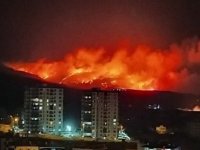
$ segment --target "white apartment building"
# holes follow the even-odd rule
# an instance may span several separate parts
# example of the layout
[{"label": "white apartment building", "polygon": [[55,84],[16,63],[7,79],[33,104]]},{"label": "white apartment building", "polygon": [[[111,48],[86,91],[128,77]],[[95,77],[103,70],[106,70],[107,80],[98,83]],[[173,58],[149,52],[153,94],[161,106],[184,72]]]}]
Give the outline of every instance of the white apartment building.
[{"label": "white apartment building", "polygon": [[24,125],[26,133],[43,133],[58,134],[62,131],[63,125],[63,90],[62,88],[44,87],[32,87],[30,88],[26,88],[25,92],[24,105],[24,121],[25,125]]},{"label": "white apartment building", "polygon": [[104,91],[96,89],[93,90],[89,91],[88,91],[83,94],[82,99],[81,118],[82,132],[82,136],[85,137],[91,137],[96,139],[115,140],[116,140],[118,133],[118,92],[116,91]]}]

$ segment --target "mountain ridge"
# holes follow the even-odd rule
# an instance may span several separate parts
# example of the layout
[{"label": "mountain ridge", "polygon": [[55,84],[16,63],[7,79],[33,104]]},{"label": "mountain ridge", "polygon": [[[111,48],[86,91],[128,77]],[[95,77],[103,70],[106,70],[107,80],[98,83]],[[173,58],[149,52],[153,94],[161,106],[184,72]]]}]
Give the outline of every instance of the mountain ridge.
[{"label": "mountain ridge", "polygon": [[[51,87],[60,87],[64,88],[64,111],[65,109],[64,116],[66,118],[80,118],[80,102],[82,94],[86,89],[78,89],[66,86],[61,84],[51,83],[31,74],[22,72],[20,71],[16,71],[1,64],[0,67],[0,94],[1,104],[0,109],[5,109],[9,113],[20,112],[23,108],[24,95],[24,91],[26,87],[34,87],[41,86],[45,84]],[[168,109],[174,109],[180,107],[184,108],[185,107],[190,107],[190,108],[199,103],[195,100],[199,98],[197,95],[181,93],[170,91],[160,91],[156,90],[150,91],[144,91],[138,90],[126,89],[119,92],[119,104],[120,110],[128,110],[129,106],[139,110],[144,109],[150,104],[160,104],[161,108]]]}]

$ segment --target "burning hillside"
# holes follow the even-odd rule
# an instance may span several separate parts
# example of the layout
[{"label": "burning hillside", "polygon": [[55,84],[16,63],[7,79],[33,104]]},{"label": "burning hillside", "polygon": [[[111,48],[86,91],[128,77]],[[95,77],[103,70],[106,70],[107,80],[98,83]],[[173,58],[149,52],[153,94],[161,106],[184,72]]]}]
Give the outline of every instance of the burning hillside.
[{"label": "burning hillside", "polygon": [[168,50],[155,50],[145,46],[139,46],[133,49],[124,48],[113,51],[112,52],[107,49],[102,48],[98,49],[89,49],[85,48],[79,49],[71,53],[67,53],[63,58],[57,61],[52,61],[45,59],[40,59],[34,62],[7,62],[6,65],[14,69],[37,75],[42,78],[53,82],[65,84],[71,86],[84,88],[88,88],[96,86],[104,88],[108,88],[112,87],[145,90],[177,90],[188,91],[192,90],[188,84],[197,83],[192,86],[198,85],[198,81],[199,73],[194,70],[196,66],[200,65],[200,43],[197,41],[183,43],[182,45],[172,45]]}]

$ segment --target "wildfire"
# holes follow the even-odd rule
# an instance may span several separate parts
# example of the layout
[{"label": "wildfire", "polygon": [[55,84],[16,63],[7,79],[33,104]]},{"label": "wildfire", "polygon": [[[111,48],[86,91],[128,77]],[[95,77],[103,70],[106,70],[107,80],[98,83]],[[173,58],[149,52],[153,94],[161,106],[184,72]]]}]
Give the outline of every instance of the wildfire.
[{"label": "wildfire", "polygon": [[200,112],[200,105],[197,105],[192,108],[193,109],[187,108],[178,108],[178,110],[187,111]]},{"label": "wildfire", "polygon": [[180,82],[180,76],[183,77],[182,70],[184,56],[181,50],[177,48],[172,48],[168,50],[153,50],[148,47],[144,46],[139,46],[133,49],[118,49],[111,52],[106,49],[89,49],[85,48],[79,49],[70,53],[67,53],[63,59],[58,61],[50,61],[45,59],[41,59],[35,62],[26,62],[4,63],[8,66],[12,68],[17,70],[26,72],[37,75],[42,78],[46,80],[71,86],[86,88],[97,87],[108,88],[112,87],[121,88],[137,89],[142,90],[168,90],[176,87],[177,83]]},{"label": "wildfire", "polygon": [[194,107],[193,110],[193,111],[197,111],[200,112],[200,105],[199,107],[198,105]]}]

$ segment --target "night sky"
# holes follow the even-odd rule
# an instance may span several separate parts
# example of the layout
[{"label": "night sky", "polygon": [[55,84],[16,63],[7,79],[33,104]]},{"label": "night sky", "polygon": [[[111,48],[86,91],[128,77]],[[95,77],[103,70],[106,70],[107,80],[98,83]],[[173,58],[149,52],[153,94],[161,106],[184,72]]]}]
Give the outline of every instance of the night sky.
[{"label": "night sky", "polygon": [[2,0],[0,3],[0,62],[9,61],[30,61],[45,57],[49,59],[58,59],[70,51],[83,46],[86,47],[98,47],[103,46],[111,49],[121,44],[129,44],[133,45],[142,44],[146,44],[156,48],[165,48],[174,43],[178,43],[186,39],[200,36],[200,1],[196,0],[81,0],[62,1],[54,0],[34,0],[14,1]]},{"label": "night sky", "polygon": [[[168,90],[199,94],[200,84],[200,42],[199,38],[200,34],[200,1],[196,0],[70,0],[63,1],[53,0],[25,0],[11,1],[5,0],[0,2],[0,62],[14,69],[37,75],[42,78],[52,82],[61,83],[71,86],[78,86],[82,87],[85,83],[90,87],[97,86],[127,88],[149,90],[147,89]],[[120,48],[126,48],[124,52],[120,51]],[[146,46],[148,50],[145,47],[136,49],[141,46]],[[103,47],[103,51],[99,50]]]}]

